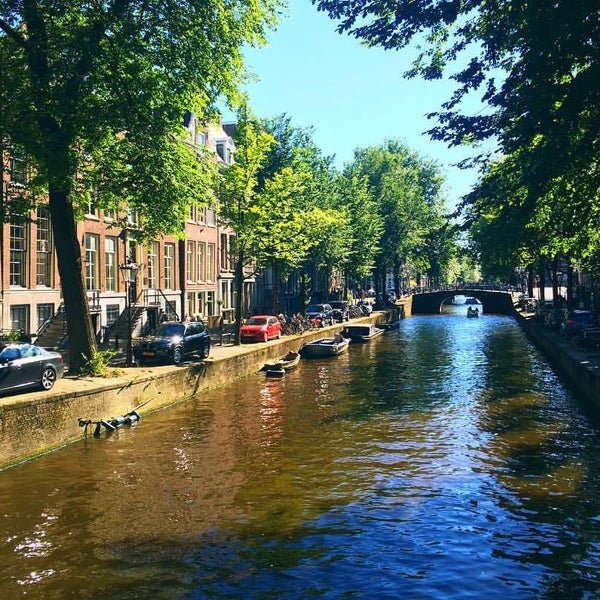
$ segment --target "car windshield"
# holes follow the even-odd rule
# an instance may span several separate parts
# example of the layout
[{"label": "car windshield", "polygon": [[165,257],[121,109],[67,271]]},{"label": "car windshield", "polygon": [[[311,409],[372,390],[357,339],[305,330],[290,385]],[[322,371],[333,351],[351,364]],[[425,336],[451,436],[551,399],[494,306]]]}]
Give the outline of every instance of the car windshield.
[{"label": "car windshield", "polygon": [[157,333],[157,337],[166,337],[166,338],[179,336],[179,337],[183,336],[184,332],[184,326],[181,324],[168,324],[161,326]]},{"label": "car windshield", "polygon": [[323,305],[309,305],[306,310],[306,312],[323,312],[324,308]]},{"label": "car windshield", "polygon": [[267,323],[267,319],[265,318],[252,317],[252,318],[247,319],[246,323],[244,324],[249,325],[264,325]]}]

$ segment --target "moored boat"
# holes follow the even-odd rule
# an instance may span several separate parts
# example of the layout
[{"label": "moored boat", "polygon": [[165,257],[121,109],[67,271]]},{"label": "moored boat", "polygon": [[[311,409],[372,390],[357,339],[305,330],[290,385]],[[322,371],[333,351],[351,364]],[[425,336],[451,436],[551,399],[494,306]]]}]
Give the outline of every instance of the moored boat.
[{"label": "moored boat", "polygon": [[370,341],[370,340],[383,334],[385,329],[374,324],[355,324],[353,325],[346,325],[343,330],[344,337],[348,337],[353,342],[358,342],[360,343]]},{"label": "moored boat", "polygon": [[301,357],[316,358],[339,355],[346,351],[350,343],[350,339],[342,338],[344,337],[338,335],[333,338],[321,338],[305,344],[300,350]]},{"label": "moored boat", "polygon": [[272,377],[282,377],[287,372],[291,371],[296,368],[300,360],[300,354],[296,352],[290,351],[278,361],[271,363],[266,363],[261,370],[265,371],[267,376]]},{"label": "moored boat", "polygon": [[479,316],[479,310],[477,307],[473,308],[470,305],[469,308],[467,310],[467,317],[470,318],[478,318]]}]

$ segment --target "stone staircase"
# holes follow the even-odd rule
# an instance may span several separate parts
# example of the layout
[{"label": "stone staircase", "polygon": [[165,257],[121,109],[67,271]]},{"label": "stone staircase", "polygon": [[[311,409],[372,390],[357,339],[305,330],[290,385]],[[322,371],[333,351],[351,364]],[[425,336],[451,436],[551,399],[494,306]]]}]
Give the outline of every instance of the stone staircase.
[{"label": "stone staircase", "polygon": [[[129,335],[129,325],[131,322],[131,334],[135,331],[144,312],[145,308],[141,306],[134,305],[127,308],[121,313],[116,321],[111,325],[104,343],[112,347],[117,348],[124,346]],[[131,313],[131,319],[128,317]]]},{"label": "stone staircase", "polygon": [[64,308],[61,306],[57,312],[42,328],[35,339],[35,343],[40,346],[49,349],[53,349],[60,348],[65,339],[67,333],[67,329]]}]

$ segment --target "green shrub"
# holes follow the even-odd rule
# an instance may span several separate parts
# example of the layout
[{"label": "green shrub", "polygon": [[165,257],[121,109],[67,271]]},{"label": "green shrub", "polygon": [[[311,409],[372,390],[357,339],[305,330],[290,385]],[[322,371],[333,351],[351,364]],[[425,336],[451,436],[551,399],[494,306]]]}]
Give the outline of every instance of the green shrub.
[{"label": "green shrub", "polygon": [[114,369],[110,367],[110,361],[116,353],[111,350],[108,349],[96,351],[90,359],[84,354],[84,364],[81,371],[81,375],[99,377],[109,377],[114,373]]}]

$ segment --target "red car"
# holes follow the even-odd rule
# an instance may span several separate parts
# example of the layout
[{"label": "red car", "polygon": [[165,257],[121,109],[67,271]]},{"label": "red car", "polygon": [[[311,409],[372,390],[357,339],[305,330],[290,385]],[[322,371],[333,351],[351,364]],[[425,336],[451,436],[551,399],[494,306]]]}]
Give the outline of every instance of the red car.
[{"label": "red car", "polygon": [[266,342],[270,339],[277,339],[281,337],[282,325],[276,316],[260,315],[247,319],[240,329],[240,336],[241,342]]}]

